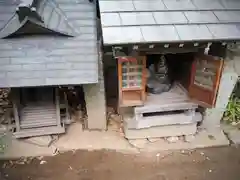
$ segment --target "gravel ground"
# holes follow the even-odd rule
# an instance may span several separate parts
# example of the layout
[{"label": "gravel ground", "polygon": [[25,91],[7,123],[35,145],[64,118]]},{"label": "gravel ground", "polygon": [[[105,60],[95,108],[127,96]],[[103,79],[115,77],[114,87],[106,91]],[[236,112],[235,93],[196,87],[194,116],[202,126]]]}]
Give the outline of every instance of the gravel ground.
[{"label": "gravel ground", "polygon": [[23,159],[15,161],[0,161],[2,176],[1,180],[5,179],[8,180],[80,180],[240,180],[240,149],[235,147],[224,147],[220,148],[201,149],[193,151],[179,151],[154,153],[124,154],[107,150],[97,151],[75,151],[63,153],[52,157],[40,157],[32,159]]}]

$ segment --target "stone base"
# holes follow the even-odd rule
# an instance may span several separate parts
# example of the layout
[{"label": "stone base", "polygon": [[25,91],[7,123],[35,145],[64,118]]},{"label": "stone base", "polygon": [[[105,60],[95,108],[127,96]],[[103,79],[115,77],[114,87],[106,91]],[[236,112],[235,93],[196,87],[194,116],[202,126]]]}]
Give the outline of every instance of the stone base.
[{"label": "stone base", "polygon": [[187,112],[176,114],[172,114],[155,116],[143,117],[138,120],[137,120],[134,118],[130,119],[126,119],[126,120],[128,123],[128,128],[135,129],[149,128],[152,127],[159,126],[178,125],[190,124],[192,123],[199,122],[202,120],[202,116],[201,113],[192,111],[191,112]]},{"label": "stone base", "polygon": [[237,128],[230,125],[222,124],[221,126],[223,130],[227,135],[231,142],[235,144],[240,144],[240,130]]},{"label": "stone base", "polygon": [[124,125],[124,129],[125,137],[128,139],[142,139],[147,138],[162,137],[175,136],[179,136],[186,135],[195,134],[197,130],[197,123],[186,124],[182,125],[176,125],[162,126],[158,126],[149,128],[139,129],[129,129],[127,124],[125,121]]},{"label": "stone base", "polygon": [[149,143],[143,147],[145,148],[140,150],[147,152],[156,152],[172,150],[187,150],[199,148],[216,147],[225,146],[229,145],[229,141],[228,140],[225,136],[221,129],[216,129],[215,132],[212,132],[210,133],[204,130],[201,130],[196,134],[194,139],[190,142],[185,142],[180,140],[175,143],[170,143],[166,141],[158,141],[153,143]]}]

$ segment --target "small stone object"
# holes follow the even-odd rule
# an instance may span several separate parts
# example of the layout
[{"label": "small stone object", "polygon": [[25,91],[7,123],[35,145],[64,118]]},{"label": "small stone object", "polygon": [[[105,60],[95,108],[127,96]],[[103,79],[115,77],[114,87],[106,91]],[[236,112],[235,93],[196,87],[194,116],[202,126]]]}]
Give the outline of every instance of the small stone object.
[{"label": "small stone object", "polygon": [[189,143],[193,141],[195,138],[195,136],[193,135],[186,135],[184,138],[185,142],[189,142]]},{"label": "small stone object", "polygon": [[47,162],[43,160],[41,162],[40,160],[40,165],[46,164]]},{"label": "small stone object", "polygon": [[162,140],[162,138],[147,138],[148,141],[152,143]]},{"label": "small stone object", "polygon": [[172,137],[167,137],[166,140],[170,143],[175,143],[180,139],[176,136],[170,136]]},{"label": "small stone object", "polygon": [[58,148],[54,146],[52,148],[52,155],[54,155],[54,156],[59,154],[60,152]]}]

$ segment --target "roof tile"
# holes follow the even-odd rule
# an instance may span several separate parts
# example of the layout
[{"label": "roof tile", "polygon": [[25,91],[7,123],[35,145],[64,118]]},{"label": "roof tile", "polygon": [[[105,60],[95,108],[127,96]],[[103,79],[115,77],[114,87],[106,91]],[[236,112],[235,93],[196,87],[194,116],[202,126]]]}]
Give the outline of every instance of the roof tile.
[{"label": "roof tile", "polygon": [[240,20],[240,11],[214,11],[214,13],[217,17],[219,20],[219,21],[224,22],[238,22],[239,24]]},{"label": "roof tile", "polygon": [[163,0],[148,0],[150,1],[144,0],[133,0],[134,8],[135,6],[136,11],[153,11],[166,10],[166,7],[162,1]]},{"label": "roof tile", "polygon": [[213,38],[213,36],[209,31],[206,25],[177,25],[175,26],[181,40],[185,41],[198,40],[204,40],[204,39],[208,40]]},{"label": "roof tile", "polygon": [[99,5],[101,9],[101,12],[112,12],[117,11],[121,12],[126,11],[134,11],[135,9],[132,1],[130,0],[113,1],[105,0],[103,2],[103,0],[99,2]]},{"label": "roof tile", "polygon": [[145,41],[150,42],[156,42],[161,41],[165,42],[170,41],[178,41],[179,39],[179,37],[174,27],[175,26],[169,25],[170,26],[165,25],[167,26],[142,26],[141,29],[143,36]]},{"label": "roof tile", "polygon": [[107,43],[111,44],[113,43],[120,44],[132,42],[141,42],[144,40],[141,33],[140,27],[108,27],[104,28],[103,26],[103,29],[104,43],[109,44]]},{"label": "roof tile", "polygon": [[214,36],[215,39],[240,39],[240,31],[236,25],[226,24],[217,24],[219,25],[214,24],[212,25],[211,24],[207,25],[207,26],[210,31]]},{"label": "roof tile", "polygon": [[219,22],[217,17],[215,16],[213,12],[209,11],[200,11],[198,12],[191,11],[187,12],[184,12],[184,13],[187,18],[190,24],[191,23],[215,23]]},{"label": "roof tile", "polygon": [[236,9],[240,10],[240,1],[238,0],[220,0],[223,5],[226,9]]},{"label": "roof tile", "polygon": [[102,13],[101,16],[101,22],[103,26],[115,26],[119,25],[120,27],[121,23],[121,20],[119,14],[120,13]]},{"label": "roof tile", "polygon": [[196,10],[196,8],[192,2],[191,0],[163,0],[163,1],[166,6],[168,10]]},{"label": "roof tile", "polygon": [[193,4],[197,7],[198,10],[223,10],[225,9],[219,0],[193,0]]},{"label": "roof tile", "polygon": [[153,14],[150,12],[136,12],[134,13],[120,13],[120,14],[122,25],[142,25],[146,24],[144,25],[151,24],[156,24],[155,19],[154,21]]},{"label": "roof tile", "polygon": [[188,22],[187,18],[185,17],[183,12],[154,12],[154,17],[158,25],[159,24],[183,24]]}]

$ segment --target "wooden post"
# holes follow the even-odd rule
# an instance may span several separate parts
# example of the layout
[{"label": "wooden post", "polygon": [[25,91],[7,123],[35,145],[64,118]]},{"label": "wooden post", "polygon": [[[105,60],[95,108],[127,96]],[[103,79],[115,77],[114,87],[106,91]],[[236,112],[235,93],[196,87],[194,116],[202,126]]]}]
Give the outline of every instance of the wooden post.
[{"label": "wooden post", "polygon": [[62,127],[61,124],[60,108],[59,91],[58,88],[55,88],[55,96],[56,110],[57,121],[57,125],[58,127]]},{"label": "wooden post", "polygon": [[11,89],[12,98],[13,108],[14,116],[16,127],[16,131],[18,131],[19,133],[20,129],[20,120],[18,111],[18,107],[20,103],[19,102],[19,97],[20,99],[19,94],[19,90],[17,89]]}]

